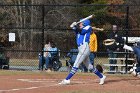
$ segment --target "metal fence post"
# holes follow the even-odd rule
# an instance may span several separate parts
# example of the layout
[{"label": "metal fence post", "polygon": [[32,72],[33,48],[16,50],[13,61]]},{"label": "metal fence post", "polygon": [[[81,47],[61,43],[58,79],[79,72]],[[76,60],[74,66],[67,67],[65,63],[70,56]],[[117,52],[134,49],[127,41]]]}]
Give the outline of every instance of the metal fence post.
[{"label": "metal fence post", "polygon": [[[129,25],[129,6],[127,6],[126,9],[126,25],[125,23],[126,27],[126,44],[128,44],[128,37]],[[127,73],[128,67],[128,51],[126,49],[126,58],[125,62],[126,66],[125,73]]]},{"label": "metal fence post", "polygon": [[43,71],[44,63],[44,59],[43,61],[44,57],[43,59],[44,47],[44,21],[45,11],[44,7],[45,9],[44,5],[40,6],[42,7],[42,49],[41,53],[42,57],[42,69]]}]

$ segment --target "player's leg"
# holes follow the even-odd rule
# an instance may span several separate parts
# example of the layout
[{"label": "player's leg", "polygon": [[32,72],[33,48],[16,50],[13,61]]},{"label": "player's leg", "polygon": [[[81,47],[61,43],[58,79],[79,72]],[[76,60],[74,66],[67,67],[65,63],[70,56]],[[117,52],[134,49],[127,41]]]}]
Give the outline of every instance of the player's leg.
[{"label": "player's leg", "polygon": [[98,84],[102,84],[100,85],[104,84],[104,83],[106,76],[101,73],[95,68],[93,66],[89,60],[89,57],[87,57],[84,62],[85,66],[94,73],[100,78],[100,83]]},{"label": "player's leg", "polygon": [[83,62],[83,63],[86,67],[88,70],[93,70],[93,66],[90,61],[89,57],[87,56]]},{"label": "player's leg", "polygon": [[[121,46],[122,48],[133,52],[134,51],[132,47],[125,44],[126,45]],[[128,73],[130,73],[135,76],[136,74],[135,70],[136,68],[137,67],[133,66]]]},{"label": "player's leg", "polygon": [[[70,73],[66,79],[70,79],[77,71],[80,65],[85,59],[88,55],[89,57],[89,52],[90,54],[88,44],[87,43],[83,45],[82,44],[79,48],[78,46],[79,52],[76,59],[72,69],[72,73]],[[73,71],[74,71],[74,72],[73,73]]]},{"label": "player's leg", "polygon": [[140,77],[140,48],[138,47],[133,47],[126,45],[125,44],[123,48],[130,51],[133,51],[137,57],[136,56],[137,62],[133,65],[133,69],[132,67],[128,73],[130,73],[134,76],[136,76]]},{"label": "player's leg", "polygon": [[140,77],[140,64],[137,64],[137,70],[136,68],[137,76],[139,79]]},{"label": "player's leg", "polygon": [[82,60],[80,59],[82,59],[84,55],[82,55],[78,53],[77,57],[73,66],[70,72],[66,78],[59,83],[60,84],[67,85],[65,84],[70,84],[70,80],[78,70],[79,66],[82,62]]},{"label": "player's leg", "polygon": [[79,66],[84,60],[87,55],[89,56],[89,48],[87,44],[83,45],[82,45],[79,47],[78,48],[79,51],[73,66],[70,72],[66,78],[67,79],[65,79],[61,82],[58,84],[70,84],[70,80],[73,76],[78,70]]}]

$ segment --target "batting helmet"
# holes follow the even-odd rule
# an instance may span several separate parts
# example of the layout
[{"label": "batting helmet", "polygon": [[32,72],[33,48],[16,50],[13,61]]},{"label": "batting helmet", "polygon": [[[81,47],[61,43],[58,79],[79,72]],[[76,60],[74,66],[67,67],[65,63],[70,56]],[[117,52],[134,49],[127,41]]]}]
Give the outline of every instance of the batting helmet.
[{"label": "batting helmet", "polygon": [[[86,20],[81,23],[83,23],[83,27],[84,26],[90,25],[90,20],[86,19],[88,20]],[[81,18],[81,20],[82,20],[82,19]]]}]

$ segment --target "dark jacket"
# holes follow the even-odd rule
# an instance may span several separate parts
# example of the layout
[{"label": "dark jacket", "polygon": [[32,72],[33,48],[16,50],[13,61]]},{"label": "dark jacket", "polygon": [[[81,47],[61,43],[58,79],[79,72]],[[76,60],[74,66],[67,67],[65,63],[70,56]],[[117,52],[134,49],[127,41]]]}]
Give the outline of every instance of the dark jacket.
[{"label": "dark jacket", "polygon": [[[115,41],[119,43],[123,43],[124,41],[122,37],[118,32],[117,30],[116,32],[112,32],[108,35],[107,39],[115,39]],[[116,51],[118,47],[115,43],[113,45],[107,46],[107,50],[109,50]]]}]

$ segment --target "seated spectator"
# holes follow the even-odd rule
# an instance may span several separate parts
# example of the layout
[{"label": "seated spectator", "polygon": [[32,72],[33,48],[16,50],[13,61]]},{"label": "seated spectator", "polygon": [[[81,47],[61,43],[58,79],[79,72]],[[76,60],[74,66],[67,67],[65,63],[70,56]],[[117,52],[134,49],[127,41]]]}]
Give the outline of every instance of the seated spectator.
[{"label": "seated spectator", "polygon": [[57,58],[59,57],[58,53],[59,55],[58,48],[57,49],[56,44],[53,42],[51,42],[51,47],[49,51],[50,51],[50,56],[49,67],[52,71],[53,66],[53,62],[56,60],[60,60]]},{"label": "seated spectator", "polygon": [[[71,66],[73,66],[74,63],[76,59],[78,53],[78,49],[73,49],[75,48],[71,49],[69,53],[68,52],[67,57],[69,57],[70,58],[68,62],[71,64],[69,64]],[[67,62],[67,67],[68,65],[68,63]]]},{"label": "seated spectator", "polygon": [[51,57],[57,56],[58,54],[58,48],[57,48],[55,43],[53,42],[51,43],[51,47],[50,51]]},{"label": "seated spectator", "polygon": [[55,63],[55,67],[52,65],[54,65],[54,61],[57,61],[58,63],[59,59],[59,54],[58,49],[55,44],[54,42],[49,42],[45,45],[44,49],[43,58],[41,54],[39,54],[39,70],[44,68],[42,68],[44,64],[45,61],[45,69],[48,73],[49,72],[54,69],[55,70],[57,70],[56,66],[57,68],[57,64],[58,65],[60,64]]},{"label": "seated spectator", "polygon": [[[67,57],[71,58],[67,61],[66,62],[66,66],[69,66],[71,68],[73,65],[76,59],[78,53],[78,49],[72,48],[68,54],[67,53]],[[84,71],[85,64],[84,66],[83,62],[79,67],[80,70],[83,71]]]},{"label": "seated spectator", "polygon": [[44,63],[45,61],[45,70],[48,70],[49,61],[51,56],[50,52],[49,52],[51,48],[50,42],[47,42],[47,45],[46,43],[43,50],[43,58],[41,53],[39,53],[39,70],[43,69]]}]

